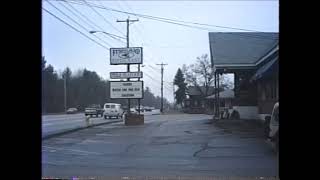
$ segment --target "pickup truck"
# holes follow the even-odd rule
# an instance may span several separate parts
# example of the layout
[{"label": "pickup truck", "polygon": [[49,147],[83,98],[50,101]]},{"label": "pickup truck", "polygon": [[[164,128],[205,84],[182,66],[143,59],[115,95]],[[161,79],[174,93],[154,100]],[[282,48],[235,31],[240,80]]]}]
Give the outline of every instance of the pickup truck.
[{"label": "pickup truck", "polygon": [[85,116],[91,115],[90,116],[91,118],[94,114],[97,118],[99,115],[102,117],[104,112],[103,108],[101,108],[101,106],[97,104],[93,104],[93,105],[88,106],[90,107],[85,108]]}]

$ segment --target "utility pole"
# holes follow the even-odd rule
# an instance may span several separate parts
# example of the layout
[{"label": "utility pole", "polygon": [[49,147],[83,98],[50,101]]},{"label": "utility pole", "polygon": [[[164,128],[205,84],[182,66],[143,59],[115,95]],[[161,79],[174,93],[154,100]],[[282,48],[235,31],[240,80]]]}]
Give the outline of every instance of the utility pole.
[{"label": "utility pole", "polygon": [[[129,17],[125,20],[117,20],[117,22],[126,22],[127,24],[127,48],[129,48],[129,24],[130,22],[134,22],[139,21],[138,19],[134,20],[130,20]],[[130,99],[128,99],[128,113],[132,112],[130,110]],[[130,64],[128,64],[127,67],[127,72],[130,72]],[[127,81],[130,81],[130,78],[127,78]],[[140,64],[138,68],[140,72]],[[140,107],[140,100],[139,102],[139,109]],[[139,110],[140,112],[140,109]]]},{"label": "utility pole", "polygon": [[173,84],[173,98],[174,108],[175,106],[175,89],[174,82],[172,82]]},{"label": "utility pole", "polygon": [[64,105],[65,113],[67,110],[67,99],[66,86],[66,73],[64,76]]},{"label": "utility pole", "polygon": [[169,65],[167,64],[162,63],[160,64],[155,64],[157,65],[161,65],[161,109],[160,110],[162,114],[163,112],[163,73],[164,69],[163,66],[165,65]]}]

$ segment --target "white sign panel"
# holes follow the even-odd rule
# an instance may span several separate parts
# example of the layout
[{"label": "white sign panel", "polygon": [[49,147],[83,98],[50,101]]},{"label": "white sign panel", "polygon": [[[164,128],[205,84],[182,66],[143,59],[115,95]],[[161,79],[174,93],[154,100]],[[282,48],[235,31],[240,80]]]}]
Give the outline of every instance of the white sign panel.
[{"label": "white sign panel", "polygon": [[143,81],[110,81],[110,98],[113,99],[139,99],[143,98]]},{"label": "white sign panel", "polygon": [[110,63],[111,65],[126,64],[142,64],[142,47],[131,47],[129,48],[110,48]]},{"label": "white sign panel", "polygon": [[113,79],[117,79],[132,78],[142,78],[143,75],[142,72],[110,72],[110,78]]}]

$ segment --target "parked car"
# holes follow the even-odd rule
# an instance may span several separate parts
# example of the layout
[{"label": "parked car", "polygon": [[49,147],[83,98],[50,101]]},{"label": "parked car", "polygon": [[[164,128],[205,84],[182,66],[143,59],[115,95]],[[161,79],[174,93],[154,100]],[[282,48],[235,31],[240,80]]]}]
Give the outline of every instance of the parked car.
[{"label": "parked car", "polygon": [[121,104],[113,103],[105,103],[104,106],[104,119],[110,118],[112,117],[121,118],[123,114],[124,111],[123,110],[121,107]]},{"label": "parked car", "polygon": [[69,114],[73,114],[77,112],[78,112],[77,108],[69,108],[66,113]]},{"label": "parked car", "polygon": [[100,115],[102,118],[104,110],[105,109],[101,108],[102,107],[98,104],[94,104],[92,105],[88,106],[90,107],[85,108],[85,116],[91,115],[90,116],[92,117],[94,115],[97,117]]},{"label": "parked car", "polygon": [[279,151],[279,102],[278,102],[274,105],[271,116],[266,116],[265,127],[265,133],[267,137],[274,145],[277,152]]}]

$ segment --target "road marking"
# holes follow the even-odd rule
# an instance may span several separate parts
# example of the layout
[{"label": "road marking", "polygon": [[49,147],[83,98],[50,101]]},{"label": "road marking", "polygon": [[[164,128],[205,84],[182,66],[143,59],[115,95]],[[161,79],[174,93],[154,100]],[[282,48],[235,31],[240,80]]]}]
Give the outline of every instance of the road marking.
[{"label": "road marking", "polygon": [[60,122],[50,123],[44,123],[41,125],[46,126],[58,125],[71,123],[78,122],[85,122],[85,119],[81,120],[77,120],[69,121]]},{"label": "road marking", "polygon": [[119,135],[111,134],[101,133],[99,134],[95,134],[98,136],[121,136]]},{"label": "road marking", "polygon": [[112,142],[101,141],[93,140],[86,140],[80,143],[77,144],[83,144],[81,145],[93,143],[104,144],[112,144]]},{"label": "road marking", "polygon": [[46,146],[41,146],[43,147],[55,150],[70,151],[83,153],[88,154],[102,155],[102,153],[93,152],[89,151],[86,151],[74,149],[69,149],[61,148]]}]

